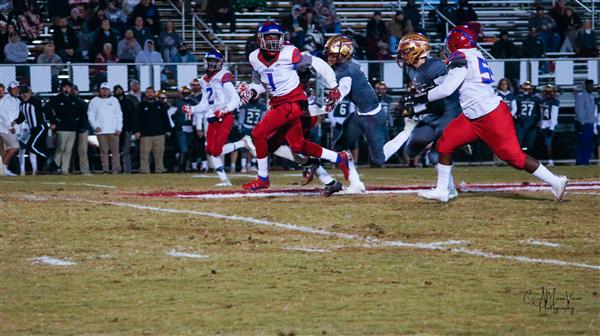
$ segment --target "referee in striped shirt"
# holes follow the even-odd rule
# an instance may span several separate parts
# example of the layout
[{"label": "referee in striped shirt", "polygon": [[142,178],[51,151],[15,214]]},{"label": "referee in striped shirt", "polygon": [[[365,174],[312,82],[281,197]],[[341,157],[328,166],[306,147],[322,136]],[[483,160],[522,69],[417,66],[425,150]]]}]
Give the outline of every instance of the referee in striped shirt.
[{"label": "referee in striped shirt", "polygon": [[44,145],[46,138],[48,129],[45,120],[44,111],[42,107],[42,103],[39,98],[33,96],[31,89],[28,85],[21,85],[20,90],[21,103],[20,106],[19,117],[12,122],[12,126],[23,123],[25,120],[30,127],[30,136],[26,147],[30,154],[40,156],[44,158],[48,157],[44,150]]}]

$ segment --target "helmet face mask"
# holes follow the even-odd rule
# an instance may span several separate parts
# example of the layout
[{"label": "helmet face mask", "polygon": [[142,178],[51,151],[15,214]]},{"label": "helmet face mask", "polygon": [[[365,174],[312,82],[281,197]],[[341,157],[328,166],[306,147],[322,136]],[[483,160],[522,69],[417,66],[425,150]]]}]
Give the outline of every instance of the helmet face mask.
[{"label": "helmet face mask", "polygon": [[257,35],[258,43],[260,49],[269,52],[277,52],[281,51],[284,45],[285,41],[285,34],[283,28],[277,24],[273,22],[266,22],[259,27]]},{"label": "helmet face mask", "polygon": [[343,35],[339,35],[330,38],[326,43],[324,49],[324,53],[326,57],[327,61],[330,65],[334,65],[346,62],[352,58],[354,49],[353,42],[350,38]]},{"label": "helmet face mask", "polygon": [[222,68],[224,61],[223,55],[218,51],[217,50],[213,50],[211,51],[210,51],[205,55],[204,62],[205,67],[206,71],[211,72],[220,71]]},{"label": "helmet face mask", "polygon": [[429,44],[429,40],[423,35],[419,33],[409,33],[403,37],[400,41],[398,45],[397,52],[397,58],[396,60],[399,66],[406,64],[413,67],[418,64],[420,60],[426,58],[429,54],[431,48]]}]

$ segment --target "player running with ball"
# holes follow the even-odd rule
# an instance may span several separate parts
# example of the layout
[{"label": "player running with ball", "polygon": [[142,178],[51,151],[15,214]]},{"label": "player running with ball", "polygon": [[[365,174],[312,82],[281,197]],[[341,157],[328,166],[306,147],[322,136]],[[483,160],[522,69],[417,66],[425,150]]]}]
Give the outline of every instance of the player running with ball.
[{"label": "player running with ball", "polygon": [[457,148],[479,139],[486,143],[498,157],[517,169],[523,169],[549,184],[556,202],[563,199],[568,181],[567,177],[553,174],[537,160],[523,152],[518,142],[512,117],[509,107],[495,94],[491,84],[493,83],[492,72],[488,64],[476,47],[476,36],[467,26],[457,26],[450,31],[445,41],[445,46],[450,55],[448,59],[448,74],[435,80],[436,87],[428,91],[409,95],[407,100],[419,105],[448,97],[458,89],[460,102],[463,112],[447,126],[438,142],[439,162],[437,166],[438,177],[436,187],[431,190],[419,193],[421,197],[446,203],[449,198],[449,184],[453,161],[452,154]]},{"label": "player running with ball", "polygon": [[293,152],[327,160],[336,164],[343,172],[346,179],[348,175],[348,155],[344,152],[337,153],[324,148],[312,142],[305,140],[301,120],[308,106],[306,94],[300,82],[297,70],[311,67],[324,78],[329,90],[326,109],[331,109],[339,99],[340,95],[333,70],[323,60],[303,54],[295,47],[290,45],[285,45],[285,34],[283,28],[274,22],[266,22],[258,28],[258,37],[259,48],[250,54],[249,59],[254,71],[252,84],[240,87],[240,96],[243,104],[260,94],[264,93],[268,90],[271,96],[268,111],[252,132],[252,139],[256,147],[258,171],[258,177],[252,181],[243,185],[243,189],[248,190],[267,189],[270,184],[268,173],[268,140],[277,132],[284,132],[285,139]]}]

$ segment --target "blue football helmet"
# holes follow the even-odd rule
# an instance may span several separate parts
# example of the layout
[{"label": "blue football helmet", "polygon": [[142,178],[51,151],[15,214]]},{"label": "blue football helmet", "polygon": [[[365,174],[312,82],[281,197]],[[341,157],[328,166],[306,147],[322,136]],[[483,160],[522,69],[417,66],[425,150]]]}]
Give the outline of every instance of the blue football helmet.
[{"label": "blue football helmet", "polygon": [[224,61],[224,57],[222,53],[215,49],[213,49],[205,54],[204,61],[204,65],[206,70],[209,71],[220,71],[222,68]]},{"label": "blue football helmet", "polygon": [[[267,51],[274,52],[281,51],[284,45],[285,39],[285,31],[281,26],[276,23],[271,21],[267,21],[258,28],[257,37],[259,44],[260,49]],[[266,39],[265,37],[272,35],[277,36],[277,39]]]}]

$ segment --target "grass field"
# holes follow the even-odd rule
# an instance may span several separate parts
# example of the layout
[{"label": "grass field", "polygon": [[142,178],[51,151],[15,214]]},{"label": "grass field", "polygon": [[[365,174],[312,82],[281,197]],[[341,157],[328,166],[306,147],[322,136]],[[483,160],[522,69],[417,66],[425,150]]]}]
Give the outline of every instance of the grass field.
[{"label": "grass field", "polygon": [[[565,203],[554,203],[549,192],[525,192],[517,191],[461,193],[460,197],[447,205],[424,201],[412,194],[340,195],[329,198],[306,196],[212,199],[137,196],[138,193],[213,190],[217,179],[168,174],[156,175],[39,176],[0,179],[0,255],[0,329],[2,335],[399,335],[600,335],[600,191],[568,190]],[[433,169],[362,169],[367,186],[431,185],[436,177]],[[455,180],[471,183],[538,182],[527,174],[505,167],[457,167]],[[557,172],[570,176],[573,182],[600,181],[599,167],[556,167]],[[296,188],[300,178],[287,171],[272,174],[272,189]],[[55,266],[32,259],[46,256],[74,263],[69,266]],[[232,177],[235,186],[247,181],[250,177]]]}]

